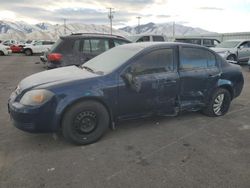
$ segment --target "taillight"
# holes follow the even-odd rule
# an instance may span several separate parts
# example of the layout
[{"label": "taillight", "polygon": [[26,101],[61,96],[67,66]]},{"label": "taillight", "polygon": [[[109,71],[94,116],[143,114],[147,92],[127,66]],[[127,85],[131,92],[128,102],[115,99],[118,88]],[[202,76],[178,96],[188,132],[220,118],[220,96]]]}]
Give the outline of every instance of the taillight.
[{"label": "taillight", "polygon": [[61,61],[62,57],[62,54],[58,53],[52,53],[48,55],[48,60],[54,62],[56,62]]}]

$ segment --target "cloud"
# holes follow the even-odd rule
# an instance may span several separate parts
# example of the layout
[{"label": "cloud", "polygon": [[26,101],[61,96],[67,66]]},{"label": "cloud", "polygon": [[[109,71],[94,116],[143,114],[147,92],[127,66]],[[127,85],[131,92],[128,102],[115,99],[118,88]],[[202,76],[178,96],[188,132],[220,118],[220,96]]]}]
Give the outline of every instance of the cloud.
[{"label": "cloud", "polygon": [[223,11],[224,9],[223,8],[213,7],[201,7],[197,9],[204,10],[210,10]]},{"label": "cloud", "polygon": [[157,15],[158,18],[169,18],[173,16],[170,15]]}]

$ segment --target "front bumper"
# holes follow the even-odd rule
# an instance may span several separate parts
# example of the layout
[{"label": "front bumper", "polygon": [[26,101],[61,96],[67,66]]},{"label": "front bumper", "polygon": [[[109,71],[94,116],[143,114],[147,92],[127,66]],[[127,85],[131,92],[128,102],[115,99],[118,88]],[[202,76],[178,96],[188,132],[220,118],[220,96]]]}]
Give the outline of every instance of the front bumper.
[{"label": "front bumper", "polygon": [[53,127],[53,121],[55,105],[54,104],[50,102],[38,107],[25,106],[13,100],[13,93],[12,95],[8,102],[8,111],[12,120],[14,126],[19,129],[27,132],[36,133],[45,133],[52,132],[56,131],[55,127]]}]

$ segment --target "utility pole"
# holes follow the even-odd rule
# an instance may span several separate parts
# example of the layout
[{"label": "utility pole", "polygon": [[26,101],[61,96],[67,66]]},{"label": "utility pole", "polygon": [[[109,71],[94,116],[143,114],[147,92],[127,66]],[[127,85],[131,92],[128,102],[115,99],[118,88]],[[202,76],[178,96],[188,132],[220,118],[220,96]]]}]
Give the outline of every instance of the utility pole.
[{"label": "utility pole", "polygon": [[175,40],[175,20],[173,23],[173,40]]},{"label": "utility pole", "polygon": [[139,19],[138,20],[138,25],[137,34],[141,33],[140,32],[140,21],[141,17],[139,16],[135,18]]},{"label": "utility pole", "polygon": [[64,35],[66,35],[66,19],[65,18],[63,19],[64,23]]},{"label": "utility pole", "polygon": [[114,17],[114,15],[112,15],[116,12],[112,11],[115,9],[110,7],[109,9],[108,7],[109,11],[108,17],[110,21],[110,33],[112,36],[112,21]]}]

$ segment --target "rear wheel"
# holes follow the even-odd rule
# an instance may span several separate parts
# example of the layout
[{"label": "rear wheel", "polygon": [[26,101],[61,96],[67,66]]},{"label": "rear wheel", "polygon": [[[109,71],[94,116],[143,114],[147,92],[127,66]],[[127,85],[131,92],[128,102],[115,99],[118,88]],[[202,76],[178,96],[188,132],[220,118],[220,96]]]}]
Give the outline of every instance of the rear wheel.
[{"label": "rear wheel", "polygon": [[101,138],[101,136],[105,133],[109,126],[109,115],[105,107],[101,104],[97,102],[93,101],[86,101],[75,104],[71,107],[65,114],[63,118],[62,125],[62,131],[65,138],[71,142],[82,145],[89,144],[94,142]]},{"label": "rear wheel", "polygon": [[1,50],[0,52],[0,56],[3,56],[4,54]]},{"label": "rear wheel", "polygon": [[26,49],[24,52],[26,56],[31,56],[32,54],[32,50],[30,49]]},{"label": "rear wheel", "polygon": [[231,96],[228,90],[221,88],[220,88],[216,90],[211,98],[209,103],[208,106],[202,111],[207,115],[213,117],[222,116],[228,112],[231,102]]}]

